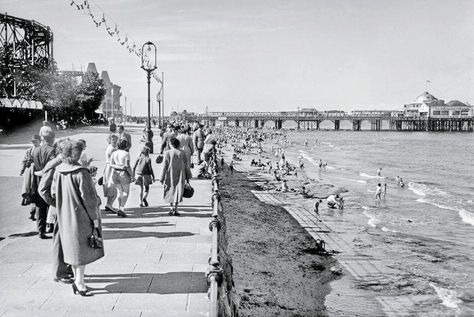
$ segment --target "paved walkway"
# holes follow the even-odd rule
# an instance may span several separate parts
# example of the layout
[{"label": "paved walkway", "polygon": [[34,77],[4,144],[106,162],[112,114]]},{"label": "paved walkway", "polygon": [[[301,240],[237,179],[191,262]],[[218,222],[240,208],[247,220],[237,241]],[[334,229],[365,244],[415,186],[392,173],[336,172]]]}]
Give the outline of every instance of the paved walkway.
[{"label": "paved walkway", "polygon": [[[103,214],[104,241],[106,257],[86,267],[86,284],[93,289],[91,297],[74,296],[70,286],[52,281],[51,264],[51,240],[40,240],[36,235],[34,223],[27,220],[28,207],[17,207],[10,212],[21,213],[25,223],[23,232],[15,232],[0,242],[0,317],[19,316],[142,316],[208,316],[209,306],[205,273],[211,246],[211,234],[208,227],[211,215],[211,186],[208,180],[190,180],[196,191],[193,198],[185,200],[179,217],[168,216],[168,206],[162,199],[162,187],[158,182],[152,185],[148,208],[139,208],[139,188],[133,184],[126,210],[130,217],[120,219],[114,215]],[[24,149],[16,147],[12,149],[0,148],[0,182],[5,183],[13,178]],[[99,159],[92,164],[103,170],[106,133],[84,133],[74,137],[86,139],[88,156]],[[132,161],[137,157],[139,133],[133,136]],[[2,195],[18,201],[18,192],[9,192]],[[155,167],[155,174],[159,175],[159,169]]]}]

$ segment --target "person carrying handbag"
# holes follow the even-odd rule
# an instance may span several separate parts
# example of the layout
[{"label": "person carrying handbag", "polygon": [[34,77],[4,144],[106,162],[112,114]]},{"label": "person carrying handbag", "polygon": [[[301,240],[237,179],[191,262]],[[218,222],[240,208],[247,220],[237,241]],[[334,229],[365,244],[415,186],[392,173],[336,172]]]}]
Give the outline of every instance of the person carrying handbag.
[{"label": "person carrying handbag", "polygon": [[83,166],[78,163],[80,157],[83,149],[82,143],[78,141],[68,141],[64,147],[62,152],[64,160],[56,169],[51,187],[51,192],[56,202],[57,214],[57,220],[62,246],[64,257],[64,262],[71,265],[74,273],[74,284],[72,284],[73,293],[83,296],[88,296],[88,290],[84,280],[85,266],[103,257],[104,253],[103,247],[91,247],[90,242],[91,235],[98,237],[102,237],[102,231],[100,213],[99,207],[100,203],[89,169]]},{"label": "person carrying handbag", "polygon": [[170,205],[169,215],[179,216],[178,205],[182,201],[185,185],[192,176],[188,161],[184,152],[180,150],[180,141],[173,137],[169,142],[172,148],[164,153],[164,161],[161,175],[159,179],[164,188],[163,197]]}]

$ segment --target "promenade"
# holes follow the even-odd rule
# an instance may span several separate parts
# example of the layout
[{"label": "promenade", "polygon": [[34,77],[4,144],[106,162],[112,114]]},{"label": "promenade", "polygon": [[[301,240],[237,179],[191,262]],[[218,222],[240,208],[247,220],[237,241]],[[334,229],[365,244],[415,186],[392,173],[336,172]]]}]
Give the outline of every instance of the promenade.
[{"label": "promenade", "polygon": [[[90,297],[74,296],[70,285],[53,282],[51,268],[52,240],[40,240],[36,233],[36,223],[27,219],[29,207],[20,207],[20,189],[22,178],[18,176],[19,163],[27,147],[30,136],[25,139],[25,144],[0,144],[0,188],[2,192],[0,202],[2,219],[0,229],[0,316],[142,316],[207,316],[209,311],[208,288],[205,274],[211,245],[211,233],[208,228],[211,215],[211,181],[191,179],[191,183],[195,190],[193,198],[184,200],[179,217],[168,216],[168,204],[162,200],[163,190],[158,181],[151,186],[148,200],[150,207],[139,208],[139,187],[132,184],[129,201],[126,206],[127,219],[102,212],[103,220],[105,257],[86,267],[86,283],[92,290]],[[102,176],[107,130],[95,129],[80,132],[70,137],[86,139],[87,143],[86,155],[95,159],[92,164],[99,168],[98,176]],[[139,144],[140,131],[132,132],[132,143],[131,158],[133,163],[141,148]],[[154,163],[155,176],[160,175],[160,166]],[[104,203],[101,187],[97,186],[98,193]],[[155,153],[158,149],[159,139],[155,139]],[[156,155],[152,155],[153,162]]]}]

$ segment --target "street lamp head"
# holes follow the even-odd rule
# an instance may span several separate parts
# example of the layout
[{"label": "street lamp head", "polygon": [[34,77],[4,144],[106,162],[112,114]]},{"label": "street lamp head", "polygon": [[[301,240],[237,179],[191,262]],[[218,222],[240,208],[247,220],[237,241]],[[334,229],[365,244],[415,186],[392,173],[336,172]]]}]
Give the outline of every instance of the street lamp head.
[{"label": "street lamp head", "polygon": [[141,54],[142,61],[141,59],[142,64],[141,68],[142,68],[146,71],[150,71],[150,72],[156,69],[157,67],[157,49],[155,45],[152,42],[148,41],[149,42],[144,43],[142,47],[142,56]]}]

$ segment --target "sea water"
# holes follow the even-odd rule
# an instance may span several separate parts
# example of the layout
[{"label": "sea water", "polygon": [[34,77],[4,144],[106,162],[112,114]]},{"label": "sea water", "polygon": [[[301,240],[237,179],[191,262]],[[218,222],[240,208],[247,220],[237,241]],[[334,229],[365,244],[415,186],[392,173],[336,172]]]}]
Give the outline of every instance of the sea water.
[{"label": "sea water", "polygon": [[[369,257],[378,261],[378,278],[372,277],[367,291],[380,298],[396,299],[403,303],[404,309],[394,309],[402,315],[442,316],[474,314],[474,133],[444,133],[348,131],[289,131],[288,137],[290,144],[285,151],[296,165],[296,156],[304,157],[306,175],[316,181],[346,188],[348,192],[344,194],[345,206],[343,212],[322,211],[322,219],[339,218],[331,224],[333,230],[346,234],[347,240],[355,254]],[[378,183],[387,186],[386,198],[380,202],[375,201],[375,190]],[[405,188],[397,187],[396,176],[403,177]],[[319,167],[319,159],[328,164],[323,172]],[[364,275],[361,282],[356,287],[364,288]],[[376,175],[381,167],[381,176]]]}]

